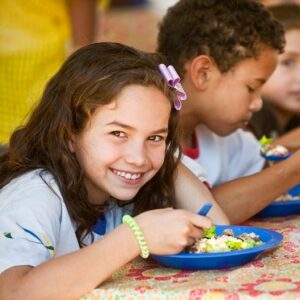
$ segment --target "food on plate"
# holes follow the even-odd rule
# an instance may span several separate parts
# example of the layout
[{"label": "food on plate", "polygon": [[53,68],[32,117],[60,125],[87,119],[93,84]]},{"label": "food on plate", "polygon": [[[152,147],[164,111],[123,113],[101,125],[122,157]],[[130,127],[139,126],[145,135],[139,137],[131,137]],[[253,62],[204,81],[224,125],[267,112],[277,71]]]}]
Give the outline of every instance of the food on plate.
[{"label": "food on plate", "polygon": [[276,197],[275,202],[282,202],[287,201],[300,200],[300,195],[293,196],[288,193],[281,195],[277,198]]},{"label": "food on plate", "polygon": [[267,158],[272,156],[283,157],[289,156],[289,151],[285,146],[281,145],[272,145],[273,140],[270,138],[266,138],[268,137],[264,136],[259,140],[261,147],[261,153]]},{"label": "food on plate", "polygon": [[289,155],[289,152],[287,148],[281,145],[266,145],[263,149],[262,147],[262,152],[266,157],[273,156],[278,156],[283,157]]},{"label": "food on plate", "polygon": [[240,235],[236,236],[232,233],[234,232],[230,229],[225,229],[221,235],[217,236],[216,231],[216,227],[212,226],[211,228],[204,230],[204,234],[202,238],[195,240],[194,244],[187,248],[187,252],[192,253],[204,253],[227,252],[237,250],[247,249],[258,246],[263,244],[258,235],[252,232],[250,233],[244,233]]}]

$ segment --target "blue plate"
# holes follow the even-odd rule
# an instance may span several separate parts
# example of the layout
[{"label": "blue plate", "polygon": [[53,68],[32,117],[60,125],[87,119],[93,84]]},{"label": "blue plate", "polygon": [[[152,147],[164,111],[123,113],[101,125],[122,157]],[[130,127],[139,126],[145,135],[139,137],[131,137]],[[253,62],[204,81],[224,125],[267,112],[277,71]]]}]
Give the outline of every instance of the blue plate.
[{"label": "blue plate", "polygon": [[[300,200],[293,200],[289,201],[277,201],[269,205],[257,214],[256,213],[255,217],[280,217],[292,215],[300,213]],[[283,156],[278,156],[274,155],[268,156],[261,152],[261,156],[265,158],[266,160],[271,161],[280,161],[285,159],[291,156],[290,152],[287,155]],[[292,188],[288,191],[288,194],[294,197],[299,195],[300,197],[300,183]]]},{"label": "blue plate", "polygon": [[230,268],[239,266],[249,262],[262,253],[262,252],[277,246],[283,241],[283,235],[271,230],[261,228],[246,226],[230,226],[216,225],[217,235],[220,235],[226,229],[231,229],[235,235],[239,235],[243,233],[249,233],[253,232],[259,236],[263,244],[249,249],[226,252],[193,254],[184,252],[174,255],[151,255],[152,258],[161,264],[168,267],[179,269],[197,269],[201,270]]},{"label": "blue plate", "polygon": [[256,213],[255,217],[280,217],[298,214],[300,214],[300,200],[292,200],[290,201],[282,201],[274,202],[266,207],[257,214]]},{"label": "blue plate", "polygon": [[262,153],[261,155],[267,160],[270,161],[280,161],[286,159],[292,155],[290,153],[283,156],[273,155],[268,155],[268,156]]},{"label": "blue plate", "polygon": [[289,194],[292,196],[296,196],[300,195],[300,184],[299,184],[295,186],[288,191],[288,195]]}]

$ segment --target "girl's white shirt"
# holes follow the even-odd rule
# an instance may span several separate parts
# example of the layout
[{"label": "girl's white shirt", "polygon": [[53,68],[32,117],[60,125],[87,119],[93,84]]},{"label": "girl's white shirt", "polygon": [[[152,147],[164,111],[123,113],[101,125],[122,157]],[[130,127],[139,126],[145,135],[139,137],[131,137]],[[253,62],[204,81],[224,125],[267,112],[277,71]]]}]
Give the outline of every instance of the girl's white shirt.
[{"label": "girl's white shirt", "polygon": [[[54,257],[78,250],[79,246],[75,233],[76,229],[76,225],[70,216],[67,209],[55,180],[49,172],[43,174],[42,179],[40,175],[41,169],[37,169],[29,172],[11,181],[10,183],[0,190],[0,273],[11,267],[22,265],[36,266]],[[106,229],[105,233],[108,233],[120,224],[124,214],[130,213],[130,207],[122,208],[116,205],[116,201],[112,200],[108,210],[104,213],[106,221]],[[87,245],[92,242],[90,234],[84,241]],[[95,241],[102,237],[98,234],[94,234]]]}]

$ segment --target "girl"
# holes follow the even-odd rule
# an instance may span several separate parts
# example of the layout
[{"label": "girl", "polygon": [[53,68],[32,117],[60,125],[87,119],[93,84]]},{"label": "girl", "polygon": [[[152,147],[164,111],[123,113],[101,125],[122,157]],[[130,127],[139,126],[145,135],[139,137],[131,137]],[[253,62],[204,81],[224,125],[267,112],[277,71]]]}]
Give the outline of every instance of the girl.
[{"label": "girl", "polygon": [[[299,149],[300,125],[300,5],[289,3],[284,3],[269,7],[271,14],[285,27],[285,51],[279,57],[277,67],[262,89],[262,95],[264,102],[262,109],[258,112],[254,113],[253,117],[250,121],[249,126],[252,131],[259,140],[264,135],[275,139],[275,144],[283,144],[289,148],[292,152]],[[293,130],[293,133],[289,133]]]},{"label": "girl", "polygon": [[[202,235],[202,229],[211,226],[211,220],[185,210],[175,210],[170,207],[183,207],[195,209],[192,203],[175,200],[174,176],[178,160],[174,155],[179,148],[178,123],[178,113],[173,106],[173,99],[178,96],[176,91],[168,87],[157,68],[162,59],[157,56],[143,53],[119,44],[107,43],[98,43],[83,48],[74,53],[50,81],[39,104],[26,125],[13,133],[8,151],[0,158],[0,272],[0,299],[76,299],[101,283],[120,267],[141,254],[145,258],[150,254],[169,254],[178,252]],[[188,179],[178,180],[177,193],[183,200],[183,185],[192,185]],[[214,201],[215,216],[222,223],[228,222]],[[212,198],[204,187],[202,196]],[[120,225],[122,217],[126,213],[125,224]],[[127,215],[135,215],[134,219]]]}]

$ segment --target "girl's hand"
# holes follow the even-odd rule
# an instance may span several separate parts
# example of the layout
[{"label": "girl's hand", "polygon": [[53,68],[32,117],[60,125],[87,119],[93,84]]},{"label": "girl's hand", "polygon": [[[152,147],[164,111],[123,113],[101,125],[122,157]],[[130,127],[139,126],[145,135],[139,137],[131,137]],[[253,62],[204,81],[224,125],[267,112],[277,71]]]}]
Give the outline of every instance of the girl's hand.
[{"label": "girl's hand", "polygon": [[145,240],[148,246],[150,253],[158,255],[175,254],[180,252],[187,246],[192,244],[196,238],[201,238],[203,234],[203,228],[209,228],[212,224],[210,219],[185,210],[167,208],[165,209],[159,209],[145,212],[135,217],[136,221],[140,227],[144,235]]}]

